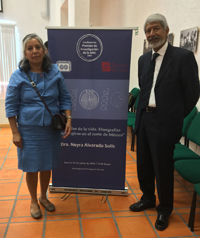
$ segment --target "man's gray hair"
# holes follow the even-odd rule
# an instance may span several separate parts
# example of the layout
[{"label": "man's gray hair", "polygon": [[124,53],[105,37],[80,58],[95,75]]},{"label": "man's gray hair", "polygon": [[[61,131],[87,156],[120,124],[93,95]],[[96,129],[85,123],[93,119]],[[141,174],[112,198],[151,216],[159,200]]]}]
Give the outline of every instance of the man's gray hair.
[{"label": "man's gray hair", "polygon": [[25,52],[25,50],[26,44],[28,40],[33,39],[33,38],[38,40],[42,48],[45,49],[45,47],[41,38],[36,34],[29,34],[25,36],[22,42],[23,44],[23,52]]},{"label": "man's gray hair", "polygon": [[151,15],[146,19],[144,26],[144,32],[146,32],[146,24],[149,23],[155,22],[159,22],[164,29],[165,29],[165,31],[168,26],[167,20],[166,20],[165,16],[161,15],[163,14],[156,13]]}]

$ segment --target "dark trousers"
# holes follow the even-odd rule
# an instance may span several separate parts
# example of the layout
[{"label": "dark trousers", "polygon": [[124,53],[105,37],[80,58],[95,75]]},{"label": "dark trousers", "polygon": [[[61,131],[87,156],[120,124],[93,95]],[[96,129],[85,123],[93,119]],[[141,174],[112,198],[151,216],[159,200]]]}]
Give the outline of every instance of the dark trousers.
[{"label": "dark trousers", "polygon": [[157,209],[158,214],[168,215],[172,212],[173,208],[173,201],[174,179],[174,170],[173,153],[175,146],[166,146],[162,141],[159,135],[159,131],[157,126],[157,122],[156,113],[147,112],[143,111],[140,118],[140,121],[137,133],[137,165],[138,179],[140,184],[140,188],[143,193],[141,200],[146,203],[150,203],[155,202],[155,180],[156,178],[157,191],[159,200],[159,204],[156,209]]}]

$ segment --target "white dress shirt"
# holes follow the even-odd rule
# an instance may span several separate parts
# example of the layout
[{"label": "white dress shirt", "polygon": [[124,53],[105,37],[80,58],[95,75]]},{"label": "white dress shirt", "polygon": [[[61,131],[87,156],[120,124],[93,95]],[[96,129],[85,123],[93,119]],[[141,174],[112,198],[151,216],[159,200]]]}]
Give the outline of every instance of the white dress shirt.
[{"label": "white dress shirt", "polygon": [[[166,50],[168,46],[168,42],[166,40],[166,42],[162,48],[157,52],[159,55],[156,59],[154,74],[153,82],[151,91],[149,101],[149,106],[154,107],[156,107],[155,94],[154,90],[155,88],[156,82],[159,72],[161,66]],[[155,52],[152,48],[152,57]]]}]

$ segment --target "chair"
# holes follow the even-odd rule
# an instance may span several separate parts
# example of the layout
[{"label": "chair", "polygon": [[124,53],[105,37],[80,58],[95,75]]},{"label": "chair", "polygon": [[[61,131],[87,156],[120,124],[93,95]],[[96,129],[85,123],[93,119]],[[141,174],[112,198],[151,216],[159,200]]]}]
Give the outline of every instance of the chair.
[{"label": "chair", "polygon": [[128,108],[128,112],[130,108],[132,113],[133,111],[133,107],[138,96],[140,91],[140,89],[135,87],[136,88],[133,88],[129,94],[129,96],[131,99],[129,101]]},{"label": "chair", "polygon": [[136,100],[134,108],[135,113],[134,116],[135,114],[134,118],[132,118],[130,123],[132,128],[131,127],[132,135],[131,150],[132,151],[134,151],[135,139],[134,131],[135,127],[136,113],[137,108],[139,99],[139,95]]},{"label": "chair", "polygon": [[191,231],[194,231],[194,227],[195,215],[196,205],[197,193],[200,197],[200,183],[196,184],[194,184],[194,191],[192,203],[190,213],[188,225],[189,228],[190,226]]},{"label": "chair", "polygon": [[185,145],[189,146],[188,145],[187,133],[190,125],[195,116],[196,116],[197,112],[197,107],[195,106],[188,116],[184,118],[182,132],[182,136],[183,136],[185,140],[184,145]]},{"label": "chair", "polygon": [[132,129],[132,127],[135,123],[135,119],[136,115],[135,113],[137,108],[138,101],[140,89],[134,88],[131,92],[134,90],[135,90],[137,96],[135,102],[134,107],[131,108],[131,111],[128,111],[127,122],[127,126],[131,127]]},{"label": "chair", "polygon": [[200,195],[200,159],[192,159],[188,158],[186,161],[186,159],[175,161],[174,166],[175,169],[180,175],[182,177],[187,181],[194,184],[194,192],[191,207],[189,219],[188,223],[188,227],[190,227],[191,231],[194,231],[195,210],[196,208],[196,200],[197,194]]},{"label": "chair", "polygon": [[135,102],[134,108],[134,112],[129,112],[131,111],[128,112],[127,125],[127,126],[132,127],[135,123],[136,115],[136,111],[138,102],[138,98],[139,98],[138,96]]},{"label": "chair", "polygon": [[[174,161],[186,159],[190,158],[191,159],[199,159],[199,155],[194,152],[185,145],[179,143],[175,145],[175,148],[173,157]],[[200,145],[200,111],[194,118],[190,125],[190,126],[187,132],[187,139],[193,142],[198,145]]]}]

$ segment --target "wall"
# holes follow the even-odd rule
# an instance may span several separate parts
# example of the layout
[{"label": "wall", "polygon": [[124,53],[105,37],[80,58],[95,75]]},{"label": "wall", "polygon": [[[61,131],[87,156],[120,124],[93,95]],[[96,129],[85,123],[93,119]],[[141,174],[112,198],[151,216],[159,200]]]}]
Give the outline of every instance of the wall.
[{"label": "wall", "polygon": [[[22,57],[22,47],[21,43],[24,36],[30,33],[36,33],[42,38],[44,42],[47,40],[47,31],[44,27],[51,25],[55,26],[59,26],[61,21],[60,12],[60,8],[65,0],[50,0],[50,14],[51,18],[49,19],[42,17],[42,13],[46,14],[47,0],[33,0],[35,1],[20,0],[20,7],[19,5],[19,1],[13,0],[7,0],[3,2],[3,7],[4,13],[0,13],[0,21],[10,21],[16,23],[18,36],[17,42],[17,46],[19,54],[18,57],[18,62]],[[5,116],[5,100],[0,99],[0,124],[7,124],[8,122]]]},{"label": "wall", "polygon": [[7,0],[3,2],[3,7],[4,13],[0,14],[0,21],[3,20],[11,21],[16,22],[17,27],[19,34],[20,50],[21,48],[21,43],[24,36],[30,33],[36,33],[41,36],[42,39],[45,40],[47,39],[46,33],[45,26],[48,25],[48,19],[42,18],[41,13],[46,11],[46,0],[33,0],[35,1],[20,0],[20,6],[18,1],[14,0]]},{"label": "wall", "polygon": [[[200,25],[200,0],[181,0],[177,1],[171,0],[163,1],[165,0],[144,0],[140,1],[128,0],[101,0],[101,6],[97,0],[96,8],[94,3],[96,0],[90,0],[94,2],[93,2],[91,11],[99,11],[102,13],[97,15],[99,21],[95,20],[95,15],[91,14],[90,22],[93,23],[94,22],[93,26],[107,26],[130,27],[139,27],[139,33],[136,37],[134,31],[133,34],[132,55],[131,60],[130,83],[130,89],[138,86],[137,75],[137,64],[139,56],[143,54],[143,44],[145,37],[143,29],[143,25],[146,19],[149,15],[157,12],[165,15],[168,21],[170,32],[174,34],[174,46],[179,46],[180,32],[182,30],[194,27]],[[200,68],[200,48],[195,55],[197,62]],[[200,103],[198,103],[198,110],[200,110]],[[200,36],[198,39],[198,44],[200,44]]]},{"label": "wall", "polygon": [[[138,27],[139,25],[139,35],[134,37],[133,42],[133,48],[134,56],[132,61],[133,65],[131,73],[132,78],[131,79],[131,85],[132,87],[136,85],[137,71],[137,67],[136,60],[143,51],[143,41],[145,37],[143,30],[143,24],[147,16],[153,13],[158,12],[166,16],[170,29],[170,33],[174,33],[174,46],[179,46],[180,31],[186,29],[200,25],[200,0],[182,1],[184,0],[178,1],[171,0],[165,1],[156,0],[152,1],[148,0],[149,1],[138,1],[136,7],[137,11],[135,11],[136,15],[135,22]],[[200,68],[200,49],[197,49],[197,53],[195,55],[197,62]],[[198,44],[200,44],[200,36],[198,39]],[[200,105],[198,102],[198,108],[200,111]],[[146,2],[146,4],[143,3]]]},{"label": "wall", "polygon": [[[50,26],[61,26],[61,8],[64,4],[65,0],[49,0],[50,2],[50,18],[48,24]],[[43,1],[45,0],[41,0]]]},{"label": "wall", "polygon": [[66,1],[62,4],[61,9],[61,26],[66,26],[67,28],[68,24],[68,0],[64,0]]},{"label": "wall", "polygon": [[100,0],[90,0],[90,26],[101,26],[102,13],[103,11],[102,6],[102,2],[104,1]]},{"label": "wall", "polygon": [[[132,52],[131,62],[130,77],[130,90],[134,87],[138,87],[138,80],[137,73],[138,59],[143,53],[143,44],[145,37],[143,25],[147,17],[151,14],[156,13],[160,13],[164,15],[167,19],[170,29],[170,33],[174,33],[174,46],[179,46],[180,35],[180,31],[186,29],[198,26],[200,26],[200,0],[181,0],[177,1],[171,0],[163,1],[165,0],[144,0],[140,1],[128,0],[101,0],[101,6],[98,2],[95,9],[95,4],[92,5],[93,9],[90,10],[95,11],[102,11],[98,15],[98,22],[95,18],[95,15],[91,15],[90,22],[97,26],[107,26],[130,27],[139,27],[139,33],[136,37],[133,31]],[[200,147],[194,143],[190,142],[190,148],[196,152],[196,153],[200,154]],[[200,47],[198,46],[195,56],[200,69]],[[196,106],[200,112],[200,99]],[[198,38],[198,45],[200,44],[200,35]],[[97,0],[90,0],[95,1]]]},{"label": "wall", "polygon": [[19,37],[18,39],[20,50],[19,49],[21,59],[22,55],[22,48],[21,43],[24,36],[30,33],[36,33],[42,38],[44,42],[47,40],[47,30],[44,28],[47,26],[60,26],[61,22],[60,9],[65,0],[50,0],[50,19],[44,17],[47,9],[47,0],[33,0],[35,1],[20,0],[20,8],[19,6],[19,2],[15,0],[7,0],[3,2],[3,7],[4,13],[0,13],[0,21],[6,20],[7,21],[15,22],[16,24]]}]

